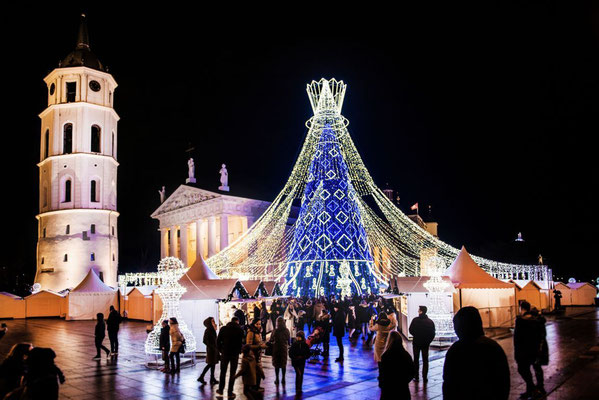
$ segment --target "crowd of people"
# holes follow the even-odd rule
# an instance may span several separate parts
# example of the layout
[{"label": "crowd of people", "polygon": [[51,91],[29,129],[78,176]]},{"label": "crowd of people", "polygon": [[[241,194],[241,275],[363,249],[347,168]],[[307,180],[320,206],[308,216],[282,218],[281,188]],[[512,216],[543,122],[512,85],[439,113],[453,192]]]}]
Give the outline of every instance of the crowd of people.
[{"label": "crowd of people", "polygon": [[[347,334],[354,345],[361,339],[364,345],[373,348],[373,356],[378,365],[381,399],[410,399],[409,382],[420,379],[420,361],[422,357],[422,381],[427,382],[429,348],[436,335],[434,322],[427,316],[427,308],[420,305],[418,317],[412,320],[409,329],[412,336],[413,358],[406,349],[398,329],[398,316],[392,302],[379,297],[354,297],[341,300],[322,298],[318,299],[294,298],[274,300],[269,308],[265,301],[246,310],[233,306],[231,320],[219,329],[213,317],[204,320],[203,342],[206,347],[206,364],[197,380],[203,385],[218,385],[217,396],[223,396],[226,388],[228,398],[235,398],[234,387],[236,379],[242,378],[244,395],[250,400],[263,398],[264,354],[268,355],[275,371],[275,385],[286,385],[286,368],[289,360],[295,372],[295,393],[302,393],[305,364],[311,357],[320,356],[328,360],[331,335],[335,337],[339,352],[335,362],[344,363],[343,339]],[[507,399],[510,391],[510,371],[506,355],[498,343],[485,335],[479,311],[473,307],[463,307],[454,315],[454,326],[458,339],[447,352],[443,369],[443,394],[445,399]],[[66,379],[54,362],[56,355],[50,348],[38,348],[26,343],[15,344],[0,366],[0,398],[15,399],[58,398],[58,386]],[[526,391],[520,395],[523,400],[545,395],[542,366],[548,364],[545,319],[524,300],[520,305],[521,314],[516,319],[514,334],[514,347],[517,369],[526,384]],[[180,354],[185,353],[185,339],[175,318],[162,322],[160,342],[164,363],[163,372],[174,374],[180,371]],[[122,318],[113,307],[105,322],[103,314],[98,314],[95,332],[96,359],[100,359],[102,350],[110,357],[118,355],[118,329]],[[107,332],[110,340],[110,350],[102,344]],[[216,364],[220,364],[219,379],[216,374]],[[531,368],[537,377],[534,385]],[[316,352],[315,343],[321,348]],[[210,372],[209,382],[205,379]]]}]

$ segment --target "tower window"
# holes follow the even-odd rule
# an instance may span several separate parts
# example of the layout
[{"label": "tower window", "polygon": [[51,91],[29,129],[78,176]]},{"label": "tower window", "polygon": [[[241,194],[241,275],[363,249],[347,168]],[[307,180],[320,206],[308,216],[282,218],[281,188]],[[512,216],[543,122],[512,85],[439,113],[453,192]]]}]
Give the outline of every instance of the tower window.
[{"label": "tower window", "polygon": [[77,83],[75,82],[67,82],[66,85],[66,101],[69,102],[75,102],[76,100],[76,95]]},{"label": "tower window", "polygon": [[48,157],[49,153],[49,130],[48,128],[45,132],[44,139],[44,159]]},{"label": "tower window", "polygon": [[43,266],[44,262],[44,257],[42,257],[41,259],[41,263]]},{"label": "tower window", "polygon": [[112,259],[114,262],[115,260],[115,255],[113,252]]},{"label": "tower window", "polygon": [[96,202],[98,201],[97,196],[97,192],[96,188],[97,184],[96,180],[92,180],[90,183],[90,201],[92,202]]},{"label": "tower window", "polygon": [[115,234],[115,229],[113,225],[112,230],[112,236],[116,235]]},{"label": "tower window", "polygon": [[67,235],[70,234],[70,225],[68,225],[70,224],[66,225],[66,229],[65,231]]},{"label": "tower window", "polygon": [[46,185],[44,183],[43,192],[43,207],[47,207],[48,199],[48,189]]},{"label": "tower window", "polygon": [[112,133],[112,137],[111,150],[111,154],[114,159],[115,156],[115,135],[113,131]]},{"label": "tower window", "polygon": [[95,261],[95,253],[91,253],[90,258],[91,261]]},{"label": "tower window", "polygon": [[68,179],[65,181],[64,188],[64,199],[63,201],[64,203],[71,202],[71,197],[72,183],[70,179]]},{"label": "tower window", "polygon": [[65,253],[64,256],[63,260],[64,262],[68,262],[68,254]]},{"label": "tower window", "polygon": [[95,224],[91,224],[90,230],[91,234],[95,234],[96,232],[95,233],[96,229],[96,225]]},{"label": "tower window", "polygon": [[46,236],[46,229],[44,226],[42,236],[44,239]]},{"label": "tower window", "polygon": [[93,152],[97,153],[101,152],[101,148],[100,144],[101,140],[101,128],[97,125],[92,125],[91,130],[91,152]]},{"label": "tower window", "polygon": [[73,125],[70,123],[68,123],[64,125],[63,132],[63,154],[68,154],[72,153],[72,143]]}]

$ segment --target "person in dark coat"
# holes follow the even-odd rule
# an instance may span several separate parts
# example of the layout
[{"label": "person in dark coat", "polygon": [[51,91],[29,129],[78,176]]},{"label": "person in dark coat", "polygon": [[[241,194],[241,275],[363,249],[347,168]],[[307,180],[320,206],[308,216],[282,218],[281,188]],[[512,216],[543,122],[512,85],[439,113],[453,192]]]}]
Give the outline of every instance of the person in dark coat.
[{"label": "person in dark coat", "polygon": [[434,322],[427,316],[427,306],[419,306],[419,316],[413,319],[408,330],[413,337],[413,349],[415,368],[416,373],[414,378],[417,382],[419,378],[419,361],[420,353],[422,353],[423,368],[422,373],[423,381],[427,382],[429,363],[429,347],[436,334]]},{"label": "person in dark coat", "polygon": [[398,331],[391,331],[387,339],[386,347],[382,355],[379,364],[379,386],[381,389],[381,400],[386,400],[390,399],[397,400],[409,400],[411,397],[409,388],[409,384],[416,372],[415,365],[410,355],[403,346],[401,335]]},{"label": "person in dark coat", "polygon": [[296,335],[296,340],[292,344],[289,350],[289,357],[291,358],[291,362],[296,374],[295,385],[296,393],[302,393],[303,379],[306,361],[310,356],[310,348],[305,340],[305,335],[303,331],[299,330]]},{"label": "person in dark coat", "polygon": [[308,300],[305,305],[305,310],[306,314],[305,319],[306,317],[306,322],[308,329],[308,333],[312,332],[312,328],[314,320],[314,305],[312,301],[313,300]]},{"label": "person in dark coat", "polygon": [[[514,342],[514,353],[518,371],[526,384],[526,391],[519,396],[522,398],[528,398],[536,395],[545,394],[543,378],[542,364],[547,364],[544,360],[548,361],[547,347],[545,338],[546,334],[545,327],[545,319],[539,315],[537,310],[535,314],[531,310],[531,304],[523,300],[520,304],[520,310],[521,314],[516,319],[513,338]],[[533,367],[537,381],[537,385],[535,387],[530,367]]]},{"label": "person in dark coat", "polygon": [[111,353],[114,355],[118,355],[118,336],[119,326],[122,319],[118,311],[115,310],[114,306],[111,305],[109,315],[106,321],[107,328],[109,340],[110,341]]},{"label": "person in dark coat", "polygon": [[168,320],[162,320],[160,335],[159,340],[159,345],[162,352],[162,358],[165,362],[165,365],[163,369],[161,369],[162,372],[169,373],[171,369],[169,354],[171,345],[170,340],[170,327],[168,324]]},{"label": "person in dark coat", "polygon": [[555,310],[559,310],[562,308],[561,305],[561,298],[563,297],[561,291],[559,290],[555,290],[554,288],[553,293],[555,304]]},{"label": "person in dark coat", "polygon": [[23,378],[21,399],[34,400],[40,399],[49,400],[57,400],[59,396],[59,380],[61,384],[65,382],[64,376],[61,370],[55,365],[54,360],[56,356],[55,352],[51,348],[32,348],[27,357],[26,364],[26,372]]},{"label": "person in dark coat", "polygon": [[25,372],[26,358],[33,346],[29,343],[19,343],[12,346],[7,356],[0,365],[0,399],[4,399],[5,395],[20,386],[21,379]]},{"label": "person in dark coat", "polygon": [[267,306],[265,301],[263,301],[261,305],[260,316],[261,323],[262,327],[262,337],[263,341],[266,341],[267,329],[269,317],[269,312],[268,314]]},{"label": "person in dark coat", "polygon": [[221,367],[220,374],[219,389],[215,392],[222,396],[226,381],[227,368],[230,366],[230,372],[228,386],[228,397],[234,397],[233,389],[235,381],[235,376],[237,369],[239,357],[241,351],[244,332],[240,325],[237,317],[233,317],[229,323],[220,329],[217,338],[217,347],[220,354]]},{"label": "person in dark coat", "polygon": [[334,361],[339,362],[343,362],[344,356],[343,338],[345,334],[346,326],[345,322],[346,318],[346,315],[344,311],[341,307],[339,303],[335,303],[334,306],[335,314],[333,318],[333,334],[336,338],[339,351],[339,357]]},{"label": "person in dark coat", "polygon": [[497,342],[485,336],[480,315],[478,309],[469,306],[461,308],[455,315],[453,320],[455,331],[459,339],[451,346],[446,355],[443,371],[443,400],[478,400],[482,399],[489,400],[508,400],[510,388],[510,370],[505,352]]},{"label": "person in dark coat", "polygon": [[234,317],[237,317],[239,324],[242,328],[245,327],[246,323],[246,317],[244,312],[240,309],[238,309],[234,306],[232,307],[236,309],[235,310],[233,314]]},{"label": "person in dark coat", "polygon": [[287,355],[290,338],[290,332],[287,327],[283,317],[278,317],[276,323],[276,327],[272,334],[271,342],[273,343],[272,348],[272,364],[275,369],[275,374],[276,378],[274,383],[279,384],[279,370],[282,374],[282,384],[285,385],[285,378],[287,362]]},{"label": "person in dark coat", "polygon": [[323,332],[322,340],[323,344],[323,354],[322,352],[323,357],[328,357],[329,353],[329,348],[331,328],[330,316],[326,308],[322,309],[322,313],[317,317],[315,323],[314,322],[315,327],[319,327],[322,328]]},{"label": "person in dark coat", "polygon": [[203,341],[206,347],[206,357],[205,361],[207,365],[197,380],[204,385],[206,384],[204,377],[208,370],[210,370],[210,384],[212,385],[220,383],[215,378],[214,374],[216,365],[219,361],[219,357],[217,345],[217,335],[216,330],[217,326],[213,317],[209,317],[202,322],[206,328],[204,332]]},{"label": "person in dark coat", "polygon": [[96,356],[92,359],[96,360],[101,358],[101,350],[104,350],[106,352],[106,356],[109,357],[110,355],[110,350],[104,346],[102,342],[106,335],[106,326],[103,313],[97,313],[97,323],[95,327],[95,344],[97,352]]}]

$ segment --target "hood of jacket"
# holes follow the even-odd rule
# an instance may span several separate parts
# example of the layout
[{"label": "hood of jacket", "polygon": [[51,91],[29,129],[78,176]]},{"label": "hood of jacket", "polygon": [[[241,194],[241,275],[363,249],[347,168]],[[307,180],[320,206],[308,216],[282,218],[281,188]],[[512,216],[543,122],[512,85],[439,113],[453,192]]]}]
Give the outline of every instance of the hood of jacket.
[{"label": "hood of jacket", "polygon": [[473,340],[481,336],[484,336],[484,333],[481,316],[477,308],[469,306],[460,309],[455,315],[453,320],[456,333],[460,340]]}]

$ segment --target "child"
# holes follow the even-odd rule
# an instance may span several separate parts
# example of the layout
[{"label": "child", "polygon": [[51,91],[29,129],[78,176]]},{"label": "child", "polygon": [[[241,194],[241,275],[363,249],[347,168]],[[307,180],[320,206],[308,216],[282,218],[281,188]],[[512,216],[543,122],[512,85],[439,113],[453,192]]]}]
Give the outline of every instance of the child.
[{"label": "child", "polygon": [[257,369],[256,366],[256,359],[250,345],[243,345],[242,352],[243,356],[242,359],[241,368],[235,376],[235,378],[242,377],[244,388],[244,393],[249,400],[256,400],[261,398],[261,393],[255,390]]},{"label": "child", "polygon": [[289,353],[291,360],[292,365],[296,373],[296,393],[301,393],[303,384],[303,378],[306,360],[310,357],[310,349],[308,345],[305,340],[305,335],[303,331],[298,331],[296,335],[296,340],[292,344],[290,348]]}]

